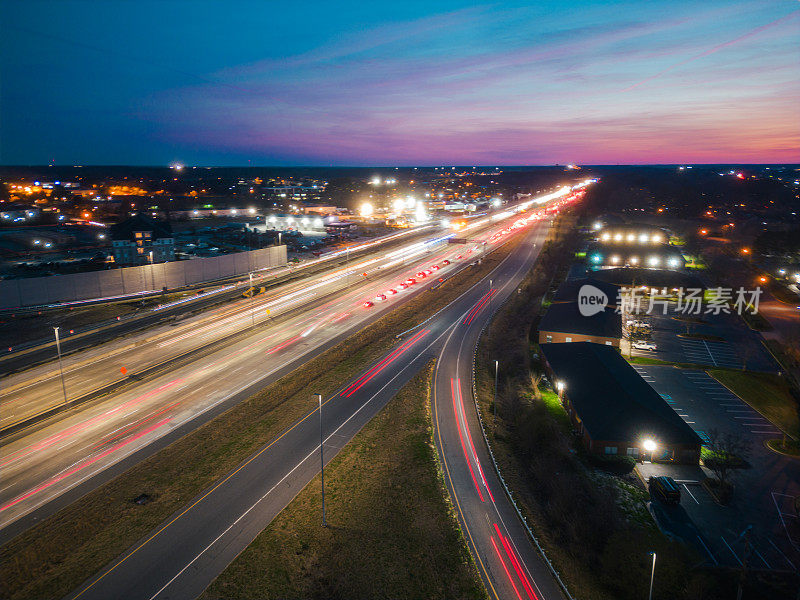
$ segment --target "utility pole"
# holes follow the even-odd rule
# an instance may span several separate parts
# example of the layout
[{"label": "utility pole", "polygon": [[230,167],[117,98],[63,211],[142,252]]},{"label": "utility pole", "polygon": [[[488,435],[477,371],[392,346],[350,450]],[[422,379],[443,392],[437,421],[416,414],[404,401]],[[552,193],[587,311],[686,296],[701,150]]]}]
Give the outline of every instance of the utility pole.
[{"label": "utility pole", "polygon": [[324,471],[323,439],[322,403],[322,394],[317,394],[319,405],[320,442],[321,479],[322,503],[322,526],[327,528],[325,508],[325,502]]},{"label": "utility pole", "polygon": [[495,359],[495,370],[494,393],[494,400],[493,404],[494,416],[494,427],[496,431],[497,415],[497,401],[498,381],[499,361]]},{"label": "utility pole", "polygon": [[67,405],[67,396],[65,384],[60,346],[59,331],[59,327],[54,327],[55,338],[57,350],[62,388],[64,399],[64,404]]}]

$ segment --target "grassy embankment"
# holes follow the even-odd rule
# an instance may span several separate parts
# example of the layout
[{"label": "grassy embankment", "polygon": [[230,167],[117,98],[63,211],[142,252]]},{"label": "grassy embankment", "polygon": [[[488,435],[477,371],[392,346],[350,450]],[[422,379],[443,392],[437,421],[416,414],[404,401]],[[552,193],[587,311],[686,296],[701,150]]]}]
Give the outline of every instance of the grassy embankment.
[{"label": "grassy embankment", "polygon": [[[6,544],[0,550],[4,598],[53,598],[65,595],[192,499],[314,409],[316,404],[313,393],[322,393],[327,397],[373,362],[375,357],[396,343],[395,336],[448,304],[494,268],[520,241],[516,238],[486,257],[480,265],[468,268],[448,280],[434,291],[427,291],[232,408],[212,421],[185,436]],[[144,492],[154,499],[146,505],[135,505],[132,500]]]},{"label": "grassy embankment", "polygon": [[325,468],[327,529],[320,525],[321,505],[320,480],[318,475],[210,586],[201,599],[298,598],[485,598],[484,590],[446,496],[438,468],[430,421],[430,380],[434,362],[429,363]]},{"label": "grassy embankment", "polygon": [[[552,289],[551,282],[562,280],[572,241],[569,236],[551,243],[521,286],[522,294],[514,295],[501,310],[480,342],[476,368],[478,402],[499,467],[518,503],[574,597],[604,600],[631,600],[646,597],[649,580],[649,552],[655,550],[660,558],[653,597],[716,600],[734,595],[736,580],[728,574],[692,568],[702,560],[690,549],[665,537],[655,526],[644,506],[649,494],[630,476],[618,477],[593,468],[571,434],[569,421],[554,392],[538,387],[541,364],[531,356],[538,351],[536,328],[542,300]],[[763,599],[780,596],[786,590],[753,574],[744,589],[748,597]],[[498,393],[497,422],[493,422],[493,359],[500,357],[500,383]]]}]

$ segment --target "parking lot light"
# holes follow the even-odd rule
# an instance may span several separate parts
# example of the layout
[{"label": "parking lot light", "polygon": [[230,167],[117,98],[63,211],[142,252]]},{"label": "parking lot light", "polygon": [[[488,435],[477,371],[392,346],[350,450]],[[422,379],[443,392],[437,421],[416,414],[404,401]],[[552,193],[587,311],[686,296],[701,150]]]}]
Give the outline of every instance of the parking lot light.
[{"label": "parking lot light", "polygon": [[650,583],[649,600],[652,600],[653,583],[654,579],[654,575],[656,560],[656,555],[655,551],[651,551],[652,559],[653,557]]},{"label": "parking lot light", "polygon": [[646,439],[643,443],[643,448],[648,452],[654,452],[657,448],[657,444],[651,439]]}]

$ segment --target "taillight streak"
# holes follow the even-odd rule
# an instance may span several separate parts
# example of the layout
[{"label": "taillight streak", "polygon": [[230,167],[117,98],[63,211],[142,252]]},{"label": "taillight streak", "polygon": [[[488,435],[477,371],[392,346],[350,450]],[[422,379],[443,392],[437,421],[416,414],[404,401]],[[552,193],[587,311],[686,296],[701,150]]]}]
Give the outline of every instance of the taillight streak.
[{"label": "taillight streak", "polygon": [[511,562],[513,567],[522,583],[528,597],[532,600],[538,600],[538,597],[529,581],[519,560],[515,552],[508,541],[501,532],[497,524],[495,522],[494,526],[497,534]]},{"label": "taillight streak", "polygon": [[471,476],[481,501],[481,503],[485,501],[484,497],[478,484],[466,446],[462,432],[460,415],[457,406],[457,398],[459,398],[459,392],[456,379],[451,379],[451,392],[453,400],[453,405],[459,437],[463,453]]},{"label": "taillight streak", "polygon": [[460,379],[456,379],[455,385],[458,397],[461,417],[473,457],[483,484],[487,491],[492,502],[494,504],[494,499],[487,482],[479,459],[474,445],[464,412],[463,396],[462,395],[460,383]]},{"label": "taillight streak", "polygon": [[464,318],[461,324],[470,325],[474,319],[480,311],[487,303],[497,291],[496,289],[492,289],[491,291],[484,295],[468,314]]},{"label": "taillight streak", "polygon": [[523,600],[514,582],[510,572],[503,558],[495,541],[493,536],[490,535],[490,540],[492,544],[504,570],[513,588],[518,600]]},{"label": "taillight streak", "polygon": [[0,507],[0,512],[12,507],[41,491],[51,486],[100,460],[120,448],[148,434],[166,424],[170,422],[172,418],[168,418],[157,423],[137,434],[129,439],[119,443],[106,450],[85,463],[76,466],[55,477],[46,483],[42,484]]},{"label": "taillight streak", "polygon": [[413,336],[403,344],[398,347],[354,382],[342,391],[340,395],[344,397],[350,397],[364,385],[373,378],[398,357],[418,341],[428,334],[430,330],[424,329]]}]

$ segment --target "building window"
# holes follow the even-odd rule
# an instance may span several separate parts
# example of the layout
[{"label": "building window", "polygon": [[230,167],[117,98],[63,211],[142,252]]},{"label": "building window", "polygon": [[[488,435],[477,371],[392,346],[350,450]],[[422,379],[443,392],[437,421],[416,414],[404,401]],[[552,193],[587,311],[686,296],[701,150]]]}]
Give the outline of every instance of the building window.
[{"label": "building window", "polygon": [[572,342],[572,337],[566,337],[565,340],[565,342]]},{"label": "building window", "polygon": [[639,454],[639,449],[637,448],[627,448],[627,455],[636,458],[638,458]]},{"label": "building window", "polygon": [[546,342],[550,343],[551,341],[552,343],[552,335],[546,335]]},{"label": "building window", "polygon": [[610,346],[612,346],[613,345],[611,341],[607,341],[606,340],[605,345]]},{"label": "building window", "polygon": [[606,446],[604,449],[604,453],[607,455],[616,455],[618,452],[618,448],[615,446]]}]

